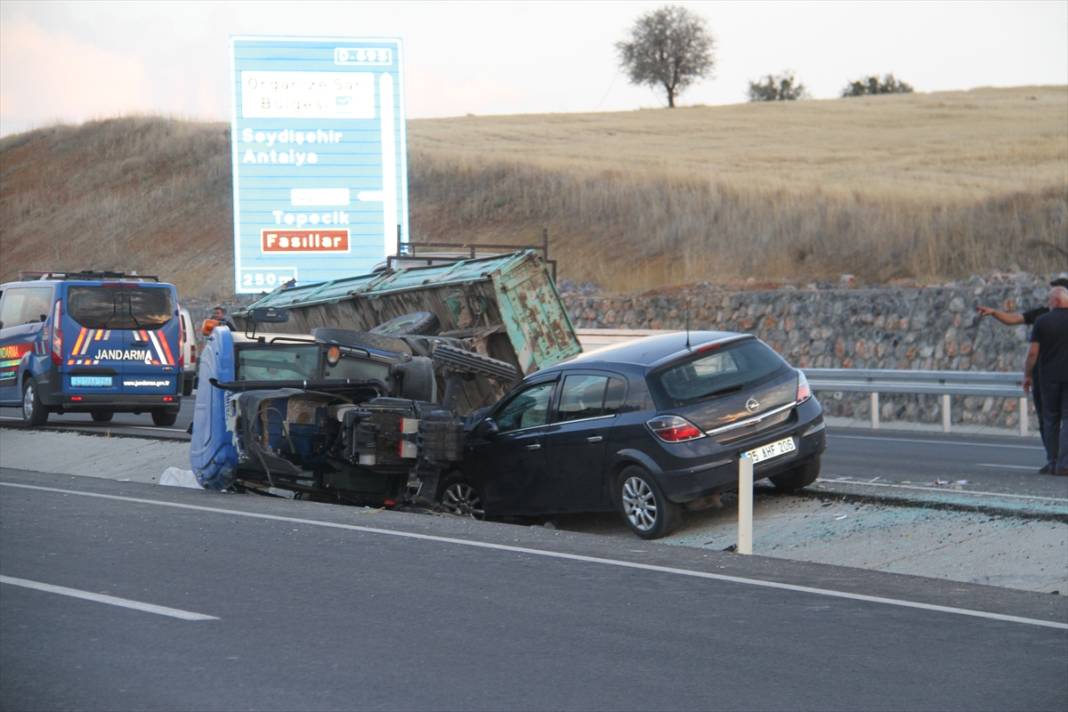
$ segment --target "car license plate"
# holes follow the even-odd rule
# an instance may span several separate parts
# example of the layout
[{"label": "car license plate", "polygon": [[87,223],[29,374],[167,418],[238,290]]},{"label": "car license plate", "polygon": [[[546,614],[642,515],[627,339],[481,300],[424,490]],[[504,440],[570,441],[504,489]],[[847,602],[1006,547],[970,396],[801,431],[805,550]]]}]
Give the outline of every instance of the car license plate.
[{"label": "car license plate", "polygon": [[770,443],[761,447],[748,451],[742,454],[751,458],[755,464],[766,460],[771,459],[796,450],[796,445],[792,436],[784,439]]},{"label": "car license plate", "polygon": [[71,387],[112,387],[112,376],[71,376]]}]

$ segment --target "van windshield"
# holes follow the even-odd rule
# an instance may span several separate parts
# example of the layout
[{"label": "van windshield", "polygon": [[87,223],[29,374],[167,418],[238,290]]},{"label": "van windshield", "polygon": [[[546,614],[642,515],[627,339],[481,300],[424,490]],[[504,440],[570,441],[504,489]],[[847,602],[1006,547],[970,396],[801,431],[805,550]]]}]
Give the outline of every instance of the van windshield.
[{"label": "van windshield", "polygon": [[117,286],[72,286],[68,288],[67,313],[81,326],[97,329],[156,329],[167,323],[172,317],[173,310],[170,289],[163,287],[146,287],[122,284]]}]

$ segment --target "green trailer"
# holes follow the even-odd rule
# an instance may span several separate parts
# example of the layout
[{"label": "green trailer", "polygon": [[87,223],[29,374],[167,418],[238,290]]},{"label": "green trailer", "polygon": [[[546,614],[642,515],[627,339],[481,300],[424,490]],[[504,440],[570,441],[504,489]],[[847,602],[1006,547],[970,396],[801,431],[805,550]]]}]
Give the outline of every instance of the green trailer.
[{"label": "green trailer", "polygon": [[[582,350],[562,301],[541,256],[532,249],[507,254],[384,271],[298,287],[281,288],[261,298],[234,316],[240,328],[245,326],[245,317],[253,308],[270,307],[286,309],[291,317],[287,323],[270,325],[276,332],[309,334],[316,328],[345,329],[364,332],[405,315],[430,312],[436,318],[435,335],[459,338],[475,352],[512,364],[524,375],[579,354]],[[478,378],[465,388],[465,396],[458,405],[462,412],[493,402],[500,395],[501,387]]]}]

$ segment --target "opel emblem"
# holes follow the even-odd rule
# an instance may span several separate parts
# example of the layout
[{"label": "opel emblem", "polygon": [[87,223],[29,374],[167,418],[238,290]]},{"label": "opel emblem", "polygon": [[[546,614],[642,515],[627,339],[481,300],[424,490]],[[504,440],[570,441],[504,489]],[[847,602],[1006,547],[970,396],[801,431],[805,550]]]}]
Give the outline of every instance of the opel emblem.
[{"label": "opel emblem", "polygon": [[746,409],[751,413],[755,412],[759,409],[760,405],[759,401],[754,398],[749,398],[745,404]]}]

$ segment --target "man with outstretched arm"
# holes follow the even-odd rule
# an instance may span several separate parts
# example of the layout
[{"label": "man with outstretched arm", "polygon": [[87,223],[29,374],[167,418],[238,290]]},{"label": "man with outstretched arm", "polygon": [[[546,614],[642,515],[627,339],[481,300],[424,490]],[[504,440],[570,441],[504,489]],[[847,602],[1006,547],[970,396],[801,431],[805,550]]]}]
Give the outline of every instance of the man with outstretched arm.
[{"label": "man with outstretched arm", "polygon": [[1044,441],[1050,473],[1059,476],[1068,476],[1068,288],[1057,286],[1050,290],[1048,298],[1049,311],[1037,320],[1032,331],[1030,347],[1024,368],[1024,390],[1035,388],[1034,375],[1036,371],[1041,374],[1042,406],[1041,416],[1045,435]]},{"label": "man with outstretched arm", "polygon": [[[1048,307],[1041,305],[1023,312],[1007,312],[984,306],[976,307],[980,317],[989,316],[1006,325],[1013,326],[1022,324],[1033,326],[1038,318],[1044,315],[1049,311]],[[1034,384],[1032,390],[1032,395],[1037,416],[1040,438],[1045,446],[1045,433],[1042,415],[1041,388],[1041,381],[1040,374],[1037,370],[1034,374]],[[1063,287],[1068,288],[1068,278],[1058,278],[1050,282],[1050,287]],[[1049,474],[1049,465],[1045,464],[1039,471],[1040,474]],[[1027,417],[1027,412],[1019,414],[1021,418]]]}]

